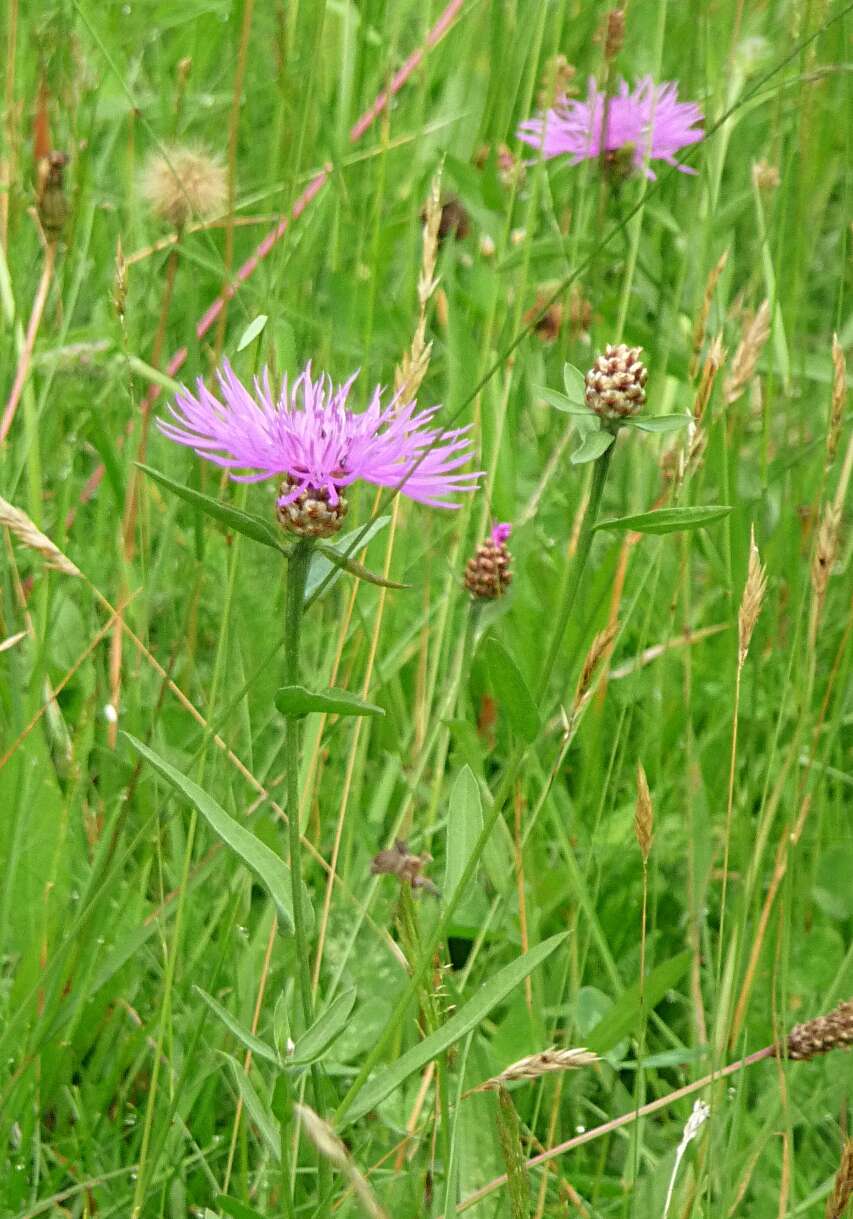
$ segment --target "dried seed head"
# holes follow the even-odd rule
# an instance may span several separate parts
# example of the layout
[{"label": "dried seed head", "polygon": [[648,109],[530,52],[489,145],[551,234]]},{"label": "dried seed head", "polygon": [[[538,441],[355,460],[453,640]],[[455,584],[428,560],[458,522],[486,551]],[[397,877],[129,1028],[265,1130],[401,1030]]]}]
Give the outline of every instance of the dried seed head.
[{"label": "dried seed head", "polygon": [[795,1026],[777,1049],[779,1057],[786,1051],[788,1059],[806,1061],[836,1049],[846,1049],[853,1046],[853,997],[841,1004],[830,1013]]},{"label": "dried seed head", "polygon": [[175,145],[163,153],[156,152],[150,156],[143,172],[141,187],[143,195],[156,215],[178,230],[182,229],[190,219],[207,219],[221,213],[227,202],[227,183],[225,170],[217,159],[205,150]]},{"label": "dried seed head", "polygon": [[366,1212],[375,1219],[387,1219],[386,1213],[379,1203],[369,1183],[353,1162],[345,1145],[331,1126],[312,1109],[304,1104],[296,1103],[293,1107],[293,1112],[319,1153],[335,1167],[349,1182]]},{"label": "dried seed head", "polygon": [[629,347],[623,344],[606,346],[604,354],[598,356],[592,368],[587,372],[585,380],[585,400],[588,406],[603,419],[617,420],[638,413],[646,401],[645,387],[648,375],[647,369],[640,359],[641,347]]},{"label": "dried seed head", "polygon": [[569,724],[570,729],[574,728],[577,718],[587,703],[592,692],[594,679],[620,628],[620,622],[616,619],[595,635],[585,658],[579,677],[573,701]]},{"label": "dried seed head", "polygon": [[292,491],[293,481],[287,476],[280,485],[280,498],[276,505],[276,515],[283,528],[298,535],[317,539],[329,537],[339,532],[348,510],[348,502],[342,494],[338,494],[337,503],[331,505],[329,492],[326,488],[320,489],[309,488],[296,499],[288,503],[283,503],[282,498]]},{"label": "dried seed head", "polygon": [[767,585],[766,569],[761,562],[759,553],[755,542],[753,526],[750,538],[750,550],[747,577],[739,609],[738,622],[739,642],[738,663],[741,667],[746,659],[751,638],[762,607]]},{"label": "dried seed head", "polygon": [[604,42],[604,56],[606,61],[612,61],[619,53],[624,43],[625,27],[625,13],[623,9],[616,8],[607,14]]},{"label": "dried seed head", "polygon": [[823,608],[829,578],[835,558],[841,517],[840,505],[827,503],[818,530],[811,571],[811,580],[813,592],[813,609],[815,620],[819,619]]},{"label": "dried seed head", "polygon": [[541,110],[546,110],[573,94],[576,90],[574,83],[577,73],[577,69],[569,63],[565,55],[558,53],[548,59],[543,74],[542,83],[538,97],[538,105]]},{"label": "dried seed head", "polygon": [[759,190],[767,191],[775,189],[780,185],[781,178],[778,167],[763,159],[752,165],[753,179]]},{"label": "dried seed head", "polygon": [[637,797],[635,809],[634,826],[636,838],[641,851],[644,866],[647,862],[653,839],[653,808],[646,775],[642,764],[638,762],[637,771]]},{"label": "dried seed head", "polygon": [[[453,195],[442,204],[438,229],[438,237],[441,242],[450,237],[459,240],[464,240],[470,232],[470,219],[467,211],[459,199]],[[422,218],[426,219],[425,211]]]},{"label": "dried seed head", "polygon": [[760,306],[755,316],[746,322],[743,328],[742,338],[733,358],[731,371],[724,385],[724,394],[726,403],[731,404],[739,398],[755,373],[758,359],[770,333],[770,311],[769,302],[765,299]]},{"label": "dried seed head", "polygon": [[48,567],[68,575],[78,577],[82,574],[73,562],[43,533],[37,527],[26,514],[4,499],[0,498],[0,528],[6,528],[28,547],[40,553],[47,561]]},{"label": "dried seed head", "polygon": [[693,417],[697,424],[701,422],[709,401],[718,372],[726,360],[726,352],[722,344],[722,335],[716,335],[709,348],[703,365],[701,378],[694,402],[693,409]]},{"label": "dried seed head", "polygon": [[37,166],[36,207],[41,225],[48,242],[56,242],[61,235],[68,216],[69,206],[64,187],[64,172],[69,160],[68,154],[54,150],[39,159]]},{"label": "dried seed head", "polygon": [[126,312],[127,294],[127,264],[124,256],[120,235],[117,240],[115,260],[115,272],[113,288],[113,301],[118,317],[123,320]]},{"label": "dried seed head", "polygon": [[694,325],[692,340],[692,353],[689,374],[691,379],[695,377],[699,369],[699,363],[701,350],[704,343],[708,319],[712,305],[717,284],[728,259],[729,251],[727,248],[722,254],[708,276],[701,306]]},{"label": "dried seed head", "polygon": [[413,889],[422,888],[434,895],[438,895],[439,891],[432,881],[422,874],[424,866],[432,861],[432,856],[427,852],[416,855],[410,851],[407,843],[403,840],[397,839],[392,848],[380,851],[371,862],[371,874],[376,875],[388,874],[397,876],[401,882],[408,882]]},{"label": "dried seed head", "polygon": [[418,282],[418,319],[410,348],[404,355],[395,372],[395,388],[400,402],[410,402],[415,398],[428,370],[432,349],[432,342],[426,340],[426,318],[427,306],[438,285],[438,280],[435,275],[442,211],[440,199],[440,184],[441,176],[439,171],[434,177],[429,198],[423,212],[423,243],[421,267]]},{"label": "dried seed head", "polygon": [[844,1214],[853,1196],[853,1138],[848,1138],[842,1150],[841,1158],[832,1193],[827,1200],[826,1213],[826,1219],[843,1219]]},{"label": "dried seed head", "polygon": [[552,1048],[526,1057],[512,1064],[499,1073],[467,1092],[466,1096],[485,1091],[491,1091],[502,1088],[505,1084],[522,1080],[534,1080],[546,1074],[585,1067],[599,1061],[599,1056],[583,1048],[561,1050]]},{"label": "dried seed head", "polygon": [[833,382],[829,422],[827,432],[826,463],[827,468],[833,463],[836,454],[844,417],[846,400],[846,379],[845,356],[836,336],[834,333],[832,345]]},{"label": "dried seed head", "polygon": [[534,304],[523,316],[522,322],[526,325],[532,325],[535,332],[542,342],[549,343],[554,342],[559,336],[563,322],[563,306],[558,299],[545,307],[551,293],[538,289]]},{"label": "dried seed head", "polygon": [[512,581],[511,562],[511,554],[506,544],[511,532],[511,525],[504,523],[494,525],[490,537],[480,544],[466,566],[464,580],[465,585],[472,596],[478,599],[492,600],[504,595]]}]

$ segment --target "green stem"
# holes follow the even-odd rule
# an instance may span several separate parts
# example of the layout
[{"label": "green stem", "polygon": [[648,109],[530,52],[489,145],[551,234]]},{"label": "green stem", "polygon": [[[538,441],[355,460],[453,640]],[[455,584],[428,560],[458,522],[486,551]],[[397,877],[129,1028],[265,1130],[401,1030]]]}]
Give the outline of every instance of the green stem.
[{"label": "green stem", "polygon": [[563,583],[558,621],[550,646],[541,677],[539,694],[540,700],[545,693],[563,642],[569,620],[577,595],[591,546],[594,526],[598,513],[609,465],[616,440],[595,460],[590,495],[583,519],[576,552]]}]

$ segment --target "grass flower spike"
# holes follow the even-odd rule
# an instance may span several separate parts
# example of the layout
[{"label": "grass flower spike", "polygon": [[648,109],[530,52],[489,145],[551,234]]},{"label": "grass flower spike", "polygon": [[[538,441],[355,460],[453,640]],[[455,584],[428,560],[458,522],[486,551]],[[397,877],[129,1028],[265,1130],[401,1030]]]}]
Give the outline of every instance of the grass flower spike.
[{"label": "grass flower spike", "polygon": [[[696,126],[704,120],[697,104],[678,101],[678,87],[674,81],[656,85],[650,76],[645,76],[632,91],[624,80],[620,81],[616,95],[608,99],[590,78],[587,100],[564,99],[538,117],[522,122],[517,138],[541,151],[545,160],[568,154],[574,164],[630,150],[633,166],[652,180],[656,176],[648,162],[659,159],[676,166],[675,156],[681,149],[702,139],[703,131]],[[694,173],[693,169],[678,165],[681,172]]]},{"label": "grass flower spike", "polygon": [[[336,388],[327,375],[312,376],[310,364],[292,384],[284,376],[279,392],[274,394],[267,371],[254,380],[253,391],[243,385],[226,360],[218,376],[221,400],[198,379],[196,395],[184,388],[171,409],[175,422],[159,421],[160,430],[170,439],[193,448],[200,456],[228,470],[236,481],[254,482],[278,476],[283,479],[277,504],[280,519],[287,527],[315,537],[335,533],[346,510],[343,489],[359,479],[388,489],[397,486],[411,499],[433,507],[456,508],[452,495],[476,490],[481,473],[459,470],[471,457],[471,442],[464,427],[443,431],[430,426],[439,408],[417,409],[416,403],[395,396],[383,407],[378,386],[364,412],[349,410],[348,401],[356,373]],[[312,516],[317,528],[300,527]]]}]

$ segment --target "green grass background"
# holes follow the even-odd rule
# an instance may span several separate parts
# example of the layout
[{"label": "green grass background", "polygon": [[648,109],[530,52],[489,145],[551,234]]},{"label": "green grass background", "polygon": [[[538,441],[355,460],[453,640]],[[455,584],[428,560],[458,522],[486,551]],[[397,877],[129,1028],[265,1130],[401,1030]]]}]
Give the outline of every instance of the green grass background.
[{"label": "green grass background", "polygon": [[[408,980],[387,939],[398,938],[396,882],[369,876],[370,859],[400,826],[443,885],[452,790],[468,765],[487,804],[517,743],[512,716],[495,696],[483,649],[470,646],[462,567],[493,518],[514,521],[512,594],[480,617],[480,637],[497,636],[535,689],[589,468],[553,458],[571,422],[536,395],[618,338],[644,345],[653,413],[691,409],[691,334],[711,268],[729,250],[707,323],[729,351],[703,424],[708,444],[682,502],[732,504],[726,521],[630,547],[613,667],[709,626],[722,628],[605,684],[562,760],[558,705],[569,705],[585,652],[608,618],[623,540],[601,532],[542,711],[545,719],[454,924],[454,960],[395,1028],[387,1062],[462,1003],[522,951],[564,930],[566,943],[438,1062],[441,1104],[430,1088],[402,1163],[393,1154],[416,1104],[421,1071],[345,1131],[350,1153],[391,1216],[436,1215],[503,1171],[493,1097],[456,1098],[512,1061],[552,1044],[583,1045],[606,1012],[623,1013],[625,1030],[599,1067],[513,1091],[528,1155],[688,1082],[853,994],[848,542],[842,531],[818,632],[810,634],[812,554],[824,505],[835,496],[849,437],[826,466],[833,331],[845,348],[853,335],[845,282],[849,229],[850,98],[844,5],[824,3],[630,3],[615,74],[672,79],[714,121],[735,109],[693,157],[697,177],[664,171],[649,194],[640,178],[602,191],[597,166],[532,165],[517,190],[471,163],[480,146],[503,143],[535,108],[547,60],[562,51],[584,81],[603,72],[603,3],[466,0],[454,25],[356,147],[346,133],[440,14],[435,1],[41,3],[5,6],[4,215],[0,381],[8,399],[44,260],[33,218],[32,124],[40,85],[47,87],[53,146],[68,152],[69,217],[20,409],[0,457],[0,494],[30,516],[84,571],[87,582],[49,571],[36,553],[4,534],[0,572],[0,640],[28,632],[0,655],[0,1008],[0,1214],[152,1216],[285,1214],[274,1124],[284,1102],[265,1063],[249,1070],[258,1111],[235,1126],[243,1048],[193,990],[200,985],[248,1027],[263,978],[260,1037],[300,1033],[292,940],[269,936],[275,907],[250,874],[201,824],[188,856],[189,807],[120,738],[111,748],[108,610],[131,593],[124,620],[148,652],[124,638],[119,724],[187,773],[276,851],[286,847],[275,805],[283,804],[282,720],[272,702],[280,680],[285,564],[143,480],[133,556],[126,560],[119,531],[132,474],[168,255],[160,250],[130,266],[124,327],[112,303],[116,242],[128,257],[165,234],[139,195],[144,158],[175,140],[202,144],[226,160],[233,139],[237,214],[260,218],[232,231],[236,267],[325,163],[334,166],[327,186],[229,303],[224,330],[196,341],[194,325],[227,277],[225,229],[190,232],[181,243],[164,351],[190,347],[182,378],[208,375],[223,351],[246,378],[264,364],[293,373],[309,358],[340,380],[359,366],[358,395],[392,377],[416,325],[422,208],[436,169],[471,212],[471,234],[440,250],[442,307],[429,313],[433,355],[420,398],[472,423],[487,488],[451,515],[402,502],[389,569],[409,590],[388,592],[340,580],[308,614],[305,673],[325,685],[339,653],[338,682],[384,706],[384,720],[306,720],[301,774],[305,836],[329,860],[342,808],[339,862],[320,971],[319,1008],[355,986],[354,1013],[322,1061],[332,1111],[386,1026]],[[713,1115],[685,1157],[671,1214],[822,1215],[850,1118],[850,1059],[839,1053],[807,1065],[765,1062],[707,1092]],[[683,1101],[532,1174],[531,1214],[628,1215],[659,1215],[690,1101]],[[769,586],[743,673],[725,917],[720,935],[723,850],[741,596],[753,527]],[[660,455],[679,438],[620,435],[602,505],[606,517],[647,510],[662,491]],[[655,812],[645,959],[647,971],[677,962],[653,1010],[638,1006],[643,868],[633,827],[637,762],[647,770]],[[582,268],[578,278],[592,311],[588,334],[565,325],[555,343],[530,333],[505,357],[539,291]],[[147,459],[170,476],[268,516],[273,487],[236,488],[152,430]],[[750,387],[729,407],[721,392],[748,312],[768,298],[774,324]],[[317,1156],[302,1138],[297,1149],[296,1213],[317,1214]],[[773,898],[755,973],[746,977],[778,851],[788,842],[787,868]],[[348,528],[369,520],[374,493],[353,490]],[[331,1175],[338,1215],[361,1213],[340,1174]],[[759,191],[751,171],[758,160],[778,167],[779,186]],[[422,938],[441,908],[427,896],[413,905]],[[747,979],[746,1019],[729,1047],[730,1014]],[[319,918],[326,874],[309,859],[308,884]],[[270,318],[258,339],[237,355],[239,336],[259,313]],[[391,531],[370,542],[367,565],[382,570]],[[513,1215],[504,1190],[478,1206],[482,1215]],[[176,699],[151,655],[197,710],[205,727]],[[211,739],[216,732],[256,780],[254,787]],[[80,495],[100,461],[108,473],[90,501]],[[811,801],[798,843],[788,839],[805,800]],[[237,106],[241,36],[249,40]]]}]

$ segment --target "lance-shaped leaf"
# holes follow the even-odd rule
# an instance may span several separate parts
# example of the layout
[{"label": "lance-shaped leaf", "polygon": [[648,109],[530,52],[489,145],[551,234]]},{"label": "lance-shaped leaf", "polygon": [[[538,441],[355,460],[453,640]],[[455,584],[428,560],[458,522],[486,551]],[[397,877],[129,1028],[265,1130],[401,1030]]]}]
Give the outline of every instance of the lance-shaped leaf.
[{"label": "lance-shaped leaf", "polygon": [[[289,931],[293,930],[292,895],[290,870],[281,858],[252,833],[249,829],[227,814],[217,802],[197,784],[162,758],[153,750],[129,734],[123,733],[131,745],[164,778],[193,805],[224,844],[236,854],[256,876],[269,893],[277,909],[280,924]],[[308,935],[313,928],[313,910],[307,890],[303,884],[302,903]]]},{"label": "lance-shaped leaf", "polygon": [[208,496],[170,478],[161,472],[141,463],[137,463],[139,468],[160,485],[226,527],[287,555],[290,551],[281,541],[280,532],[271,524],[262,518]]},{"label": "lance-shaped leaf", "polygon": [[585,436],[579,448],[572,453],[570,459],[571,463],[576,465],[588,463],[598,458],[612,445],[615,438],[612,433],[604,430],[597,430],[589,433]]},{"label": "lance-shaped leaf", "polygon": [[310,1063],[319,1059],[342,1032],[346,1026],[356,1000],[356,988],[350,988],[337,996],[329,1006],[297,1040],[292,1054],[288,1059],[288,1066],[291,1062],[295,1065]]},{"label": "lance-shaped leaf", "polygon": [[345,571],[359,579],[385,588],[404,589],[412,586],[389,580],[371,571],[353,557],[342,554],[333,546],[321,542],[316,545],[321,553],[325,555],[333,565]]},{"label": "lance-shaped leaf", "polygon": [[586,416],[592,414],[589,407],[581,403],[572,400],[563,394],[547,387],[537,386],[536,392],[543,400],[556,409],[566,414]]},{"label": "lance-shaped leaf", "polygon": [[501,642],[491,635],[483,645],[490,681],[502,710],[506,715],[514,730],[529,744],[538,736],[541,726],[540,714],[523,674],[514,660]]},{"label": "lance-shaped leaf", "polygon": [[592,526],[595,530],[628,531],[661,535],[672,532],[695,529],[714,522],[728,515],[732,510],[732,506],[720,505],[666,508],[635,515],[601,521]]},{"label": "lance-shaped leaf", "polygon": [[643,987],[636,983],[625,990],[619,999],[586,1036],[584,1040],[587,1048],[598,1054],[606,1053],[634,1028],[641,1016],[644,1005],[649,1011],[678,983],[686,970],[690,960],[689,953],[683,952],[656,967],[645,979]]},{"label": "lance-shaped leaf", "polygon": [[[306,586],[305,599],[306,606],[310,605],[318,596],[329,591],[341,577],[343,570],[339,565],[333,563],[316,546],[312,555]],[[390,515],[384,515],[374,519],[368,524],[338,537],[334,542],[326,541],[323,545],[326,551],[330,549],[341,555],[352,558],[369,544],[390,522]]]},{"label": "lance-shaped leaf", "polygon": [[625,420],[625,425],[640,430],[653,433],[667,433],[679,430],[692,422],[692,416],[683,414],[666,414],[657,416],[635,416]]},{"label": "lance-shaped leaf", "polygon": [[586,383],[584,373],[576,367],[567,362],[564,366],[563,373],[564,384],[567,397],[573,403],[581,405],[585,404],[585,395]]},{"label": "lance-shaped leaf", "polygon": [[392,1064],[368,1081],[342,1119],[341,1125],[349,1124],[374,1108],[414,1072],[419,1070],[480,1024],[491,1011],[499,1004],[565,940],[568,933],[563,932],[551,937],[510,963],[482,985],[471,998],[441,1027],[397,1058]]},{"label": "lance-shaped leaf", "polygon": [[299,718],[312,712],[318,712],[348,716],[384,716],[386,711],[380,706],[364,701],[349,691],[343,689],[329,688],[318,691],[312,691],[300,685],[291,685],[279,689],[275,696],[275,705],[283,715],[294,718]]},{"label": "lance-shaped leaf", "polygon": [[238,353],[243,351],[247,347],[263,332],[268,320],[268,315],[263,314],[259,314],[244,330],[238,342],[236,349]]},{"label": "lance-shaped leaf", "polygon": [[280,1067],[281,1063],[275,1049],[251,1032],[212,996],[198,986],[194,986],[195,990],[210,1009],[246,1049],[250,1050],[254,1055]]}]

